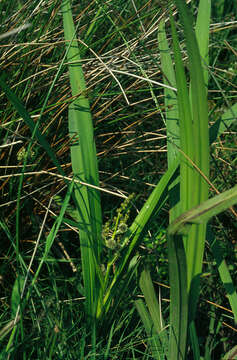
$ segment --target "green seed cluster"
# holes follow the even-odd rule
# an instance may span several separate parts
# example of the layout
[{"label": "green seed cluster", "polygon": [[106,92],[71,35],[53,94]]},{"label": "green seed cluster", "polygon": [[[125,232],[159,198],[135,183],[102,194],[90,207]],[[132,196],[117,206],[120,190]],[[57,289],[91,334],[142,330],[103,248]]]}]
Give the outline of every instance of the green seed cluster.
[{"label": "green seed cluster", "polygon": [[35,154],[36,153],[32,150],[30,150],[30,153],[29,151],[27,155],[27,151],[23,146],[17,153],[17,159],[19,162],[25,159],[26,156],[28,156],[28,160],[32,160],[34,158]]},{"label": "green seed cluster", "polygon": [[104,241],[105,246],[109,249],[112,250],[118,250],[121,246],[121,242],[123,235],[127,232],[128,228],[127,224],[129,219],[130,213],[131,202],[135,195],[136,194],[130,194],[121,205],[120,207],[116,209],[116,214],[111,220],[107,221],[103,227],[102,233],[102,237]]}]

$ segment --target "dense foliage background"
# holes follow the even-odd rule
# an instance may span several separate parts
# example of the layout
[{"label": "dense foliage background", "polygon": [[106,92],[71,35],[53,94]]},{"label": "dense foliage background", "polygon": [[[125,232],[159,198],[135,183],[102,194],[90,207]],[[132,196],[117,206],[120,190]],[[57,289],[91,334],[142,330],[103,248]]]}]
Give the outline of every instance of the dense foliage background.
[{"label": "dense foliage background", "polygon": [[[133,1],[110,0],[104,1],[72,1],[72,8],[77,34],[81,49],[83,65],[93,117],[101,186],[114,193],[101,192],[104,224],[111,228],[123,201],[122,195],[134,194],[123,215],[127,213],[126,222],[130,224],[167,167],[166,144],[166,126],[164,116],[164,100],[162,88],[159,84],[162,80],[157,39],[157,27],[162,15],[167,17],[167,32],[169,27],[165,4],[161,1]],[[1,302],[0,335],[2,352],[0,358],[23,359],[83,359],[91,357],[91,346],[83,308],[83,292],[78,232],[71,226],[64,224],[58,234],[29,299],[14,345],[8,349],[13,309],[12,291],[16,278],[25,273],[38,239],[40,243],[33,263],[32,274],[36,271],[43,253],[45,239],[60,208],[60,204],[51,198],[56,194],[65,195],[65,183],[58,175],[51,160],[37,141],[33,141],[26,165],[22,191],[18,192],[24,155],[31,138],[30,130],[2,92],[0,96],[1,108],[0,185],[1,197],[0,212],[1,239],[0,286]],[[67,109],[71,96],[66,63],[62,66],[60,74],[56,76],[65,52],[60,1],[20,1],[14,2],[0,1],[1,18],[0,53],[1,74],[12,91],[20,98],[34,121],[39,118],[42,107],[47,104],[38,128],[46,137],[67,175],[71,176],[71,169],[67,117]],[[210,75],[208,96],[210,125],[217,121],[227,108],[236,103],[236,2],[220,0],[213,2],[210,36]],[[236,342],[236,327],[210,251],[207,245],[203,272],[201,302],[198,311],[197,323],[202,352],[210,351],[212,359],[220,359]],[[141,295],[138,285],[138,279],[135,275],[132,284],[125,293],[124,300],[117,312],[116,321],[99,334],[96,355],[97,359],[149,359],[149,351],[145,342],[146,335],[132,302]],[[150,265],[157,292],[162,298],[164,319],[168,316],[169,299],[166,232],[169,208],[166,204],[159,219],[154,220],[138,250],[141,266],[145,263]],[[236,181],[236,122],[211,147],[211,181],[220,192],[232,187]],[[213,228],[221,245],[233,279],[236,285],[236,242],[237,224],[235,215],[228,211],[214,219]],[[197,1],[191,1],[191,7],[196,14]],[[21,31],[7,33],[23,25],[27,26]],[[47,99],[47,94],[52,85],[52,91]],[[105,246],[104,257],[109,256]],[[16,223],[16,213],[21,221]],[[94,20],[97,24],[91,29]]]}]

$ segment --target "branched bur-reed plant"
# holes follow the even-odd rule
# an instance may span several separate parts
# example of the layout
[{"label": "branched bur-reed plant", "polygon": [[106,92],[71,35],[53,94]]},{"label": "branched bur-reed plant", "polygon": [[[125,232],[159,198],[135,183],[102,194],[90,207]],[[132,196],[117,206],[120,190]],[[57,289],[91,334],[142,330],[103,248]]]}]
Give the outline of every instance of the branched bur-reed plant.
[{"label": "branched bur-reed plant", "polygon": [[[113,313],[121,300],[122,288],[119,281],[125,273],[128,285],[131,280],[137,264],[137,255],[131,261],[135,247],[149,219],[156,209],[161,207],[167,197],[165,190],[178,165],[171,166],[134,222],[120,240],[120,246],[122,250],[115,254],[110,264],[116,263],[116,269],[109,265],[105,274],[101,255],[104,240],[102,230],[100,196],[98,185],[98,169],[96,156],[92,122],[86,87],[81,65],[80,50],[75,35],[75,30],[69,1],[63,1],[62,6],[64,29],[67,51],[67,58],[69,65],[69,73],[73,100],[69,108],[69,130],[71,138],[71,155],[73,172],[77,179],[92,186],[79,185],[75,187],[76,206],[78,213],[78,226],[80,233],[80,240],[85,298],[86,296],[86,311],[88,322],[93,327],[93,343],[95,343],[96,329],[96,323],[106,321],[106,316],[113,302]],[[111,238],[106,240],[110,244],[115,241],[115,236],[122,229],[112,230]],[[111,271],[114,271],[111,279]],[[117,218],[119,222],[119,213]]]},{"label": "branched bur-reed plant", "polygon": [[[4,78],[0,78],[0,85],[8,98],[31,131],[32,135],[23,160],[22,172],[18,186],[16,224],[16,241],[11,240],[14,245],[20,274],[14,289],[13,306],[15,319],[4,331],[4,337],[10,332],[10,337],[6,348],[6,352],[13,348],[13,344],[18,342],[19,336],[23,336],[23,314],[34,290],[38,294],[37,282],[38,276],[55,240],[58,231],[67,214],[70,210],[68,206],[71,196],[74,200],[76,207],[72,214],[74,221],[73,225],[79,230],[83,283],[83,294],[85,298],[85,312],[92,345],[92,352],[95,353],[97,328],[105,329],[110,327],[117,315],[118,306],[123,299],[123,295],[128,291],[138,264],[138,256],[135,250],[145,231],[145,227],[155,212],[162,208],[168,196],[167,189],[177,169],[178,164],[174,163],[162,178],[131,226],[126,228],[129,198],[125,204],[126,211],[122,210],[117,213],[115,222],[111,223],[111,227],[104,238],[106,227],[102,228],[102,217],[98,171],[92,121],[86,86],[81,66],[80,49],[75,38],[75,30],[69,1],[62,1],[62,9],[65,37],[66,51],[45,99],[38,118],[35,123],[16,94],[6,85]],[[19,231],[20,203],[24,175],[27,163],[31,153],[31,147],[35,139],[43,147],[59,173],[64,179],[67,186],[67,193],[61,204],[61,210],[59,215],[56,219],[49,234],[46,239],[43,255],[33,277],[30,275],[36,252],[39,246],[40,235],[37,241],[34,252],[29,265],[26,265],[21,256],[19,249],[20,235]],[[58,159],[39,126],[49,98],[66,59],[68,63],[72,97],[68,115],[72,167],[74,175],[74,181],[70,182],[66,177]],[[102,253],[103,249],[109,249],[103,260]],[[8,235],[7,226],[1,224]],[[88,31],[92,31],[91,26]]]},{"label": "branched bur-reed plant", "polygon": [[[164,323],[161,307],[157,300],[148,270],[142,272],[140,283],[146,304],[141,299],[135,303],[146,329],[153,357],[159,359],[185,359],[190,340],[195,351],[195,359],[198,358],[198,343],[194,323],[199,291],[199,278],[201,273],[207,220],[212,216],[230,206],[236,201],[236,189],[212,200],[208,200],[209,176],[209,138],[212,143],[225,129],[226,124],[231,125],[237,112],[235,105],[225,113],[221,120],[208,129],[207,93],[208,77],[208,41],[211,1],[201,0],[198,15],[195,33],[193,29],[192,17],[184,1],[180,0],[175,1],[183,29],[188,60],[188,79],[186,79],[174,18],[170,7],[170,22],[172,34],[174,59],[171,58],[163,19],[160,23],[159,34],[159,45],[161,56],[161,66],[164,77],[164,88],[168,145],[168,168],[130,226],[128,217],[132,199],[128,196],[112,221],[103,226],[98,169],[94,133],[87,88],[82,69],[81,58],[85,51],[84,44],[78,44],[69,0],[62,0],[62,12],[66,52],[47,95],[38,120],[34,123],[21,102],[1,78],[0,84],[6,95],[32,132],[32,137],[27,149],[18,190],[18,200],[20,197],[26,162],[29,157],[34,139],[38,141],[48,154],[60,174],[64,177],[64,173],[54,152],[39,129],[39,124],[55,82],[67,60],[72,97],[68,110],[68,125],[73,176],[72,183],[66,178],[67,192],[64,200],[57,199],[61,206],[61,210],[47,238],[42,258],[34,276],[30,277],[30,266],[26,266],[19,253],[19,226],[20,209],[17,214],[16,252],[20,263],[27,275],[17,281],[14,287],[12,305],[15,321],[7,328],[6,333],[11,332],[6,351],[10,350],[19,324],[23,328],[21,316],[33,290],[38,291],[36,281],[43,264],[48,255],[60,227],[68,212],[73,219],[72,223],[79,231],[83,284],[83,291],[88,332],[91,337],[92,352],[95,357],[98,330],[109,328],[114,322],[119,304],[124,300],[139,263],[139,254],[135,252],[147,232],[151,219],[158,221],[160,212],[166,202],[170,204],[170,225],[167,232],[169,251],[169,268],[171,292],[170,313],[170,323]],[[236,320],[237,319],[236,296],[228,270],[222,258],[218,257],[220,275],[223,282]],[[87,31],[88,37],[96,29],[96,20],[102,12],[100,7]],[[218,256],[218,244],[210,243],[214,256]],[[67,207],[72,197],[76,206],[73,210]],[[30,278],[30,287],[25,286]]]},{"label": "branched bur-reed plant", "polygon": [[[146,300],[148,311],[141,300],[136,301],[136,305],[148,334],[154,359],[185,359],[187,354],[187,345],[191,342],[194,358],[199,360],[200,356],[198,340],[195,328],[195,317],[199,294],[199,286],[206,235],[206,222],[214,215],[226,209],[236,202],[236,187],[221,195],[207,201],[210,183],[209,178],[209,139],[213,140],[215,130],[214,126],[208,129],[208,112],[207,97],[208,75],[208,44],[211,1],[200,0],[195,32],[193,28],[193,21],[191,13],[183,0],[174,1],[182,24],[188,60],[189,79],[187,81],[181,55],[180,44],[177,33],[173,14],[170,12],[170,21],[173,44],[174,62],[173,66],[165,30],[165,22],[161,21],[158,35],[159,47],[161,54],[161,66],[165,82],[177,88],[177,93],[169,89],[165,89],[166,120],[168,143],[168,167],[176,157],[180,164],[180,171],[179,178],[174,181],[169,188],[170,216],[170,225],[167,232],[168,246],[170,293],[170,315],[169,332],[163,323],[159,305],[156,299],[149,274],[146,269],[141,275],[140,285]],[[236,295],[232,281],[227,268],[219,257],[218,244],[212,247],[213,254],[224,267],[219,267],[220,276],[226,289],[235,320],[237,320]],[[237,106],[233,106],[229,113],[234,121]],[[227,277],[231,285],[231,291],[227,284]],[[218,204],[222,203],[223,207],[219,209]],[[227,200],[229,194],[232,201]],[[169,344],[167,340],[167,332],[169,336]]]},{"label": "branched bur-reed plant", "polygon": [[[114,313],[121,298],[121,284],[122,276],[126,276],[128,285],[139,259],[133,255],[151,217],[158,214],[165,201],[169,198],[171,209],[171,229],[173,221],[208,199],[209,177],[209,139],[214,130],[210,129],[210,136],[208,126],[207,85],[208,81],[208,41],[211,1],[201,1],[196,26],[196,35],[193,29],[192,17],[183,1],[175,1],[182,22],[189,63],[189,85],[186,79],[178,38],[172,13],[170,19],[172,35],[175,69],[170,57],[164,30],[164,22],[160,26],[160,38],[162,57],[162,66],[166,88],[165,93],[167,113],[168,155],[168,169],[138,215],[133,223],[119,240],[119,246],[123,249],[116,252],[105,269],[101,259],[102,242],[106,232],[106,245],[111,251],[119,247],[116,239],[119,229],[119,214],[112,229],[105,227],[101,235],[101,213],[98,190],[94,190],[81,186],[75,190],[78,210],[82,217],[80,221],[80,238],[87,313],[93,324],[94,344],[96,336],[96,324],[104,321],[109,313]],[[172,230],[168,231],[169,260],[171,295],[169,338],[163,329],[164,325],[153,295],[149,308],[154,327],[146,322],[146,329],[152,329],[161,334],[158,340],[155,355],[159,354],[160,348],[171,360],[186,357],[188,332],[195,343],[195,327],[194,322],[199,293],[199,278],[201,274],[206,230],[206,224],[203,219],[199,224],[194,223],[183,237]],[[88,100],[86,96],[86,88],[82,72],[78,45],[74,39],[75,33],[69,2],[63,1],[64,28],[68,49],[69,70],[72,94],[75,99],[69,109],[69,129],[77,143],[72,144],[71,149],[74,174],[81,180],[98,186],[98,171],[96,161],[94,139]],[[142,288],[146,293],[146,276],[141,276]],[[172,195],[176,188],[180,189],[180,199]],[[143,320],[150,318],[143,308]],[[179,164],[180,172],[178,179],[176,170]],[[177,86],[177,95],[174,90]],[[173,108],[172,114],[169,108]]]},{"label": "branched bur-reed plant", "polygon": [[[98,325],[111,323],[126,288],[128,287],[138,263],[138,257],[134,252],[145,231],[146,226],[154,213],[160,210],[168,196],[167,189],[174,175],[178,165],[177,161],[172,164],[155,189],[131,226],[122,235],[122,225],[119,212],[112,229],[101,228],[101,217],[100,196],[98,186],[98,169],[96,157],[92,122],[84,77],[82,71],[80,53],[80,49],[75,38],[75,30],[69,1],[63,1],[62,6],[64,29],[67,51],[67,58],[69,65],[69,73],[73,100],[69,108],[69,130],[72,142],[71,149],[72,166],[74,174],[80,181],[95,186],[92,188],[84,185],[76,186],[75,191],[76,205],[78,213],[78,226],[80,234],[80,242],[83,274],[86,311],[92,335],[92,343],[95,347],[96,329]],[[106,268],[100,256],[104,240],[107,248],[111,250],[109,261]],[[118,234],[119,238],[119,251],[118,247]],[[118,249],[113,254],[114,248]],[[106,240],[104,237],[106,231]]]}]

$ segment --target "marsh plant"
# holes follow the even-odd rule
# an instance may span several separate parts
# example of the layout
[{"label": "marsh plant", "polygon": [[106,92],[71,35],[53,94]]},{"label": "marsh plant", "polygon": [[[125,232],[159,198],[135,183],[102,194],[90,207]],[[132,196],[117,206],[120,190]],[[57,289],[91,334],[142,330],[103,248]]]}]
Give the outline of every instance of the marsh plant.
[{"label": "marsh plant", "polygon": [[[10,228],[8,220],[1,218],[1,230],[10,243],[8,255],[14,263],[15,278],[11,294],[11,318],[0,330],[3,347],[1,358],[15,358],[18,351],[24,359],[42,357],[41,349],[25,350],[24,345],[28,338],[29,317],[37,319],[35,327],[41,335],[46,332],[50,340],[43,347],[46,358],[87,358],[127,358],[132,352],[132,358],[177,359],[211,359],[212,349],[206,345],[204,357],[199,339],[196,320],[203,273],[205,246],[207,242],[219,272],[220,281],[227,297],[233,323],[237,323],[237,296],[229,269],[223,257],[219,241],[211,229],[207,233],[207,223],[215,216],[230,208],[236,217],[237,190],[235,186],[219,193],[210,179],[210,147],[222,133],[228,130],[236,118],[237,108],[233,101],[226,100],[228,106],[212,125],[208,99],[210,75],[209,57],[212,0],[202,0],[188,4],[182,0],[158,4],[154,7],[147,3],[129,1],[135,15],[130,18],[127,6],[111,2],[90,1],[84,9],[66,0],[56,5],[49,1],[46,6],[53,20],[56,13],[63,23],[64,52],[57,65],[48,90],[34,118],[35,102],[31,104],[32,112],[28,111],[24,100],[26,88],[22,94],[11,87],[4,75],[0,79],[0,85],[7,99],[20,119],[32,133],[26,145],[16,152],[19,169],[19,180],[16,184],[15,233]],[[148,90],[155,105],[155,114],[160,113],[166,133],[167,161],[150,194],[143,195],[143,204],[138,212],[135,205],[137,191],[119,191],[105,186],[100,180],[100,163],[95,141],[100,122],[93,123],[93,111],[100,99],[104,104],[97,113],[112,109],[114,100],[110,103],[106,99],[113,93],[131,107],[133,91],[139,99],[138,104],[143,104],[143,95]],[[22,253],[21,222],[25,209],[25,178],[40,175],[53,176],[54,195],[48,190],[43,193],[50,202],[40,204],[47,210],[30,256]],[[147,260],[141,250],[149,240],[155,223],[162,223],[155,238],[165,240],[168,247],[168,266],[169,306],[165,308],[154,287],[156,263]],[[64,279],[70,285],[62,291],[69,296],[64,302],[70,304],[70,314],[80,313],[78,321],[70,320],[62,303],[58,283],[54,277],[60,266],[53,256],[57,244],[65,263],[71,264],[72,274]],[[45,117],[56,109],[62,111],[67,121],[66,143],[61,146],[63,140],[52,136],[52,144],[48,141],[50,124],[45,123]],[[128,337],[127,353],[119,353],[119,346],[112,347],[113,338],[121,334],[120,343],[128,326],[127,317],[132,316],[138,321],[138,313],[142,322],[142,330],[133,329],[142,341],[137,345]],[[52,301],[43,301],[41,277],[49,271],[57,302],[57,311],[52,310]],[[106,70],[107,75],[98,81],[103,85],[97,90],[88,81],[84,67],[90,68],[90,55],[96,59],[98,67],[91,75],[96,85],[100,72]],[[121,38],[125,50],[120,64],[114,64],[110,51],[117,47]],[[70,87],[65,96],[63,88],[59,101],[54,99],[54,89],[63,81],[69,78]],[[158,15],[155,28],[149,28],[157,34],[150,48],[145,28]],[[10,121],[7,115],[2,126],[10,133],[16,133],[17,120]],[[46,170],[37,169],[35,163],[43,161],[42,149],[51,161]],[[113,131],[108,130],[108,142],[116,136],[117,120],[112,119],[107,126],[113,125]],[[126,143],[119,151],[134,144],[140,154],[139,135]],[[70,295],[69,287],[73,287],[81,304],[73,309],[73,300]],[[49,327],[42,325],[37,315],[37,307],[44,307],[41,313]],[[142,355],[135,355],[135,350],[145,341],[148,345]],[[116,198],[123,198],[109,216],[105,216]],[[29,213],[29,221],[37,227],[39,214]],[[139,30],[143,33],[135,42],[129,38],[131,32]],[[70,163],[63,166],[61,158],[65,152],[70,153]],[[141,58],[135,50],[142,42],[146,57]],[[59,237],[71,246],[76,255],[69,254]],[[160,79],[155,81],[152,72],[153,66],[158,66]],[[122,76],[131,76],[136,83],[127,82],[125,91]],[[236,347],[226,349],[226,359],[236,353]],[[156,169],[160,164],[144,157],[144,161]],[[128,122],[138,112],[120,115]],[[147,83],[147,88],[132,89],[141,81]],[[100,54],[109,42],[111,47],[105,57]],[[19,2],[19,12],[13,12],[16,19],[25,7]],[[135,63],[140,74],[132,74],[130,69]],[[49,48],[45,55],[52,54],[56,58],[60,55]],[[160,60],[151,54],[154,47],[158,50]],[[79,11],[79,18],[73,14],[75,6]],[[111,161],[106,152],[104,165]],[[65,336],[64,323],[70,324]],[[121,16],[123,25],[117,25],[117,21]],[[57,180],[64,183],[59,190]],[[168,205],[169,216],[163,214]],[[126,39],[123,26],[129,31]],[[144,117],[150,111],[148,106],[144,112]],[[153,136],[148,125],[147,135]],[[66,235],[69,228],[74,236]],[[90,21],[84,22],[86,13]],[[53,124],[57,129],[63,124]],[[130,125],[125,125],[129,135]],[[45,225],[50,213],[50,223]],[[135,126],[139,126],[139,120],[135,120]],[[103,345],[103,337],[109,340]],[[108,74],[111,79],[105,84]],[[78,333],[81,340],[76,343]],[[217,193],[212,197],[210,190]],[[143,6],[148,8],[143,14]],[[70,340],[70,350],[66,338]],[[95,101],[92,107],[93,92]],[[162,104],[157,100],[162,97]]]}]

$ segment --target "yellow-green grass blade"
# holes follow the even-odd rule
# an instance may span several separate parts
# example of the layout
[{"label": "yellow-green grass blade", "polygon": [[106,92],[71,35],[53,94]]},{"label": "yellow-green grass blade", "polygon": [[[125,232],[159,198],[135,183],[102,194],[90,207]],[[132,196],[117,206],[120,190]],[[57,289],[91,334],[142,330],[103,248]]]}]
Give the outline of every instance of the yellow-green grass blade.
[{"label": "yellow-green grass blade", "polygon": [[[93,185],[99,186],[98,166],[97,162],[92,119],[88,97],[87,96],[86,85],[82,68],[78,44],[75,38],[75,31],[70,4],[69,0],[63,0],[62,5],[64,32],[67,48],[67,59],[69,63],[69,73],[72,96],[75,98],[69,108],[69,131],[72,138],[71,151],[72,165],[73,171],[78,179]],[[81,224],[84,230],[80,230],[80,239],[83,274],[86,298],[86,309],[88,316],[92,317],[95,315],[97,300],[99,283],[96,274],[96,267],[100,261],[100,254],[102,245],[101,240],[101,232],[102,220],[100,198],[100,191],[80,185],[76,185],[75,190],[76,204]]]},{"label": "yellow-green grass blade", "polygon": [[141,289],[145,299],[146,304],[148,308],[153,324],[154,329],[155,331],[159,336],[160,341],[164,350],[167,348],[168,344],[168,340],[167,331],[165,328],[162,317],[161,310],[161,309],[157,300],[157,299],[154,288],[149,271],[146,269],[144,269],[141,274],[139,282],[139,285]]},{"label": "yellow-green grass blade", "polygon": [[182,212],[189,208],[190,197],[188,195],[191,191],[190,189],[193,170],[182,153],[186,154],[189,158],[193,160],[194,154],[193,142],[190,140],[193,138],[192,125],[192,117],[187,84],[179,43],[173,18],[171,15],[170,19],[173,43],[174,56],[175,66],[176,82],[177,86],[177,94],[179,117],[180,149],[181,147],[182,152],[180,156],[180,193],[181,207],[180,211]]},{"label": "yellow-green grass blade", "polygon": [[[178,118],[177,97],[175,91],[169,88],[164,88],[164,92],[166,121],[167,143],[167,150],[168,164],[172,163],[178,154],[179,143],[179,127]],[[160,56],[163,79],[164,84],[168,85],[176,89],[176,83],[175,74],[173,66],[173,62],[170,54],[170,50],[167,39],[166,35],[165,26],[165,21],[166,20],[162,19],[159,24],[158,35],[158,44]]]},{"label": "yellow-green grass blade", "polygon": [[[176,3],[183,25],[185,41],[187,49],[189,66],[190,80],[193,88],[191,102],[192,114],[187,99],[187,91],[178,98],[180,110],[180,135],[181,149],[196,165],[207,177],[209,173],[209,154],[208,131],[208,113],[206,93],[206,88],[204,83],[203,72],[197,41],[192,26],[192,15],[183,1],[177,0]],[[181,177],[181,199],[183,203],[183,210],[190,208],[195,204],[196,205],[207,198],[208,192],[208,186],[200,174],[192,168],[191,164],[184,160],[185,168],[190,168],[189,177]],[[190,111],[186,117],[181,116],[184,112],[181,108],[188,105]],[[182,91],[183,83],[177,81],[178,93]],[[180,65],[176,72],[177,80],[179,77]],[[177,49],[174,49],[175,55],[177,57],[178,46]],[[179,53],[179,64],[181,59]],[[175,47],[177,36],[174,42]],[[189,170],[184,169],[184,173]],[[171,35],[174,36],[174,30]],[[182,167],[181,174],[183,175]],[[195,193],[193,190],[195,187]]]},{"label": "yellow-green grass blade", "polygon": [[236,360],[237,358],[237,345],[236,345],[229,351],[228,352],[224,357],[223,360],[227,360],[232,359]]},{"label": "yellow-green grass blade", "polygon": [[196,331],[195,324],[193,321],[190,325],[189,329],[190,337],[190,341],[192,349],[193,355],[193,360],[200,360],[200,355],[199,340]]},{"label": "yellow-green grass blade", "polygon": [[[208,185],[187,159],[190,159],[208,178],[209,172],[208,113],[207,108],[206,89],[204,81],[203,70],[196,37],[192,27],[192,16],[188,9],[186,3],[180,0],[175,1],[183,26],[186,48],[187,48],[191,88],[191,98],[189,102],[188,92],[177,35],[173,18],[170,16],[176,71],[177,94],[178,100],[180,127],[180,145],[181,149],[180,178],[180,193],[181,211],[184,212],[208,198]],[[199,278],[201,270],[205,238],[205,225],[193,225],[188,237],[183,237],[184,247],[186,254],[186,264],[184,264],[183,245],[179,244],[180,237],[168,238],[169,250],[169,268],[171,291],[171,324],[170,345],[170,357],[176,359],[184,357],[186,352],[187,326],[187,310],[191,315],[189,321],[194,317],[199,288]],[[175,267],[176,271],[172,271]]]},{"label": "yellow-green grass blade", "polygon": [[[74,65],[69,65],[69,72],[72,95],[78,97],[69,108],[70,115],[69,124],[69,131],[72,136],[76,136],[76,140],[78,140],[81,153],[81,161],[78,161],[75,153],[72,160],[76,172],[79,176],[83,176],[85,181],[91,184],[99,186],[98,166],[97,161],[93,127],[92,119],[89,102],[86,91],[86,85],[80,60],[80,56],[76,39],[72,41],[75,35],[75,31],[69,1],[63,1],[63,5],[62,7],[64,19],[65,40],[69,42],[67,46],[71,46],[68,52],[68,61],[78,61],[78,63]],[[93,225],[98,226],[97,232],[101,233],[101,217],[100,196],[98,190],[91,189],[93,190],[87,192],[90,204],[97,216],[97,222],[95,216],[93,219]],[[99,248],[101,245],[99,241]]]},{"label": "yellow-green grass blade", "polygon": [[209,44],[209,33],[210,33],[209,29],[210,25],[211,9],[211,0],[200,0],[199,5],[197,18],[195,31],[198,44],[199,48],[200,55],[202,60],[203,72],[204,82],[206,87],[206,91],[208,88],[208,76],[209,54],[208,50]]},{"label": "yellow-green grass blade", "polygon": [[[138,240],[141,234],[144,230],[145,225],[149,222],[153,214],[160,210],[167,199],[167,186],[169,186],[171,182],[175,179],[177,175],[178,161],[174,160],[166,172],[162,177],[156,187],[152,192],[146,202],[130,227],[130,232],[132,239],[129,248],[129,252],[127,253],[127,257],[129,256]],[[126,242],[126,237],[125,240]]]},{"label": "yellow-green grass blade", "polygon": [[13,319],[16,315],[18,307],[19,305],[20,307],[21,297],[21,293],[23,288],[24,282],[24,277],[21,275],[20,275],[16,277],[13,287],[11,295],[11,318]]},{"label": "yellow-green grass blade", "polygon": [[[164,88],[165,117],[166,119],[167,147],[167,153],[168,167],[178,155],[178,150],[180,146],[179,127],[177,96],[176,92],[172,89]],[[164,84],[172,86],[174,88],[176,88],[176,81],[171,54],[167,39],[165,27],[165,21],[163,18],[160,22],[158,30],[158,43],[160,55],[161,64],[161,68],[163,76],[163,80]],[[179,177],[177,177],[175,182],[172,183],[169,190],[169,200],[170,208],[169,221],[171,222],[180,214],[179,209]]]},{"label": "yellow-green grass blade", "polygon": [[[185,357],[187,336],[188,318],[188,301],[187,278],[187,260],[184,255],[182,242],[177,242],[172,238],[168,238],[169,279],[170,283],[170,331],[169,358],[176,359],[181,359]],[[177,91],[178,108],[179,112],[180,140],[180,146],[182,150],[180,157],[180,203],[179,212],[182,212],[189,208],[190,204],[191,182],[193,170],[182,153],[187,154],[192,160],[194,156],[194,150],[190,140],[193,136],[191,108],[189,100],[188,88],[185,75],[180,48],[173,18],[170,16],[171,29],[172,33]]]},{"label": "yellow-green grass blade", "polygon": [[[188,121],[185,125],[192,128],[192,137],[188,139],[193,149],[190,156],[186,153],[189,157],[207,178],[209,175],[209,146],[208,123],[208,113],[207,94],[206,87],[204,82],[203,69],[197,41],[195,34],[192,28],[192,15],[184,1],[178,0],[174,2],[176,3],[183,25],[185,41],[188,55],[191,86],[192,122]],[[192,291],[190,291],[191,317],[193,317],[195,313],[196,304],[198,296],[198,278],[201,272],[206,230],[205,223],[198,226],[194,225],[190,232],[189,238],[193,240],[185,239],[184,241],[186,252],[187,262],[188,292],[192,285]],[[189,184],[181,185],[181,189],[187,187],[187,210],[199,204],[208,198],[208,185],[199,172],[187,164],[191,169],[189,180]],[[182,201],[182,189],[181,191],[181,203]],[[181,175],[181,183],[182,181],[182,173]]]},{"label": "yellow-green grass blade", "polygon": [[[185,293],[183,297],[181,289],[183,288],[185,292],[186,284],[186,258],[183,249],[178,247],[182,246],[182,240],[179,236],[179,244],[174,244],[172,239],[168,237],[168,241],[172,243],[168,247],[176,247],[171,251],[172,255],[172,259],[169,260],[171,270],[170,275],[170,283],[174,284],[174,287],[171,287],[171,298],[176,299],[175,304],[172,310],[174,315],[172,316],[178,321],[178,313],[183,313],[180,317],[180,321],[185,324],[185,318],[187,322],[187,296]],[[218,128],[214,124],[209,130],[210,135],[209,135],[213,142],[226,128],[223,122],[224,119],[229,126],[235,121],[235,117],[237,109],[237,107],[234,105],[231,109],[227,110],[218,123]],[[234,304],[237,303],[235,299],[235,295],[233,293],[232,300],[232,304]],[[229,277],[228,284],[232,283],[231,282]],[[233,305],[232,306],[232,311],[234,309]],[[144,321],[142,315],[141,317]],[[144,209],[145,211],[145,204]]]},{"label": "yellow-green grass blade", "polygon": [[155,331],[153,322],[151,317],[147,310],[147,309],[143,301],[144,300],[139,299],[135,301],[135,305],[138,312],[140,316],[146,332],[148,337],[147,340],[150,345],[151,350],[153,358],[156,359],[161,360],[159,359],[164,359],[163,350],[159,340],[159,336]]},{"label": "yellow-green grass blade", "polygon": [[187,280],[187,271],[186,256],[181,235],[175,238],[167,236],[168,244],[169,273],[170,293],[170,321],[169,344],[169,359],[185,359],[187,341],[188,319],[188,303]]},{"label": "yellow-green grass blade", "polygon": [[0,329],[0,340],[2,341],[4,337],[8,335],[8,333],[15,327],[16,329],[16,324],[19,322],[20,318],[19,316],[15,321],[15,319],[13,320],[8,321],[4,327]]},{"label": "yellow-green grass blade", "polygon": [[[34,275],[31,285],[33,286],[36,282],[41,269],[44,263],[48,256],[50,250],[57,235],[61,225],[63,221],[63,218],[70,200],[73,190],[74,185],[74,181],[72,181],[68,188],[66,195],[61,207],[60,212],[55,221],[46,239],[44,251],[42,258]],[[28,295],[26,296],[27,300],[29,297],[30,291],[28,291]]]},{"label": "yellow-green grass blade", "polygon": [[[91,21],[85,35],[84,41],[89,45],[90,41],[93,37],[94,33],[96,32],[99,25],[97,24],[100,24],[97,20],[101,14],[103,10],[103,7],[98,4],[99,6],[99,8],[94,17]],[[80,46],[79,44],[79,51],[82,58],[85,54],[85,53],[87,50],[83,44],[82,43]],[[103,6],[106,6],[106,4],[103,4]]]},{"label": "yellow-green grass blade", "polygon": [[[90,204],[88,195],[89,189],[83,185],[77,183],[75,186],[75,197],[78,222],[77,226],[78,226],[80,237],[80,242],[82,266],[86,300],[86,310],[90,316],[95,313],[96,299],[96,290],[99,285],[99,282],[96,283],[96,262],[98,265],[98,248],[96,245],[96,236],[95,238],[96,233],[93,233],[92,220],[93,213],[90,207],[94,203]],[[80,137],[78,140],[78,132],[73,128],[74,120],[77,121],[77,114],[74,108],[75,102],[69,106],[69,131],[71,136],[75,135],[70,149],[71,151],[72,165],[73,173],[82,181],[87,183],[85,173],[81,167],[83,163],[82,147],[79,145]]]}]

